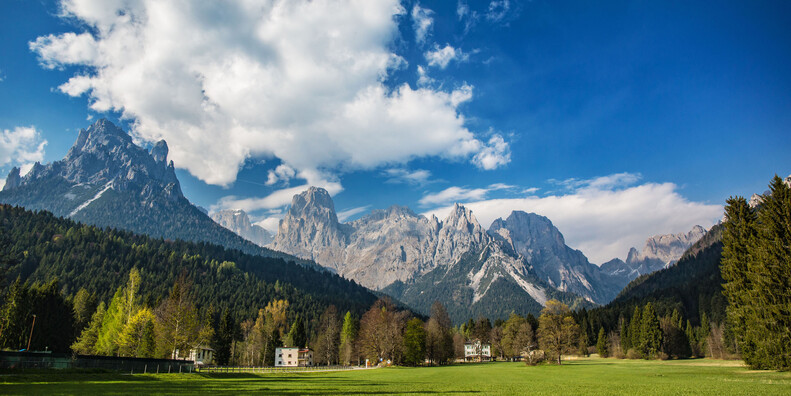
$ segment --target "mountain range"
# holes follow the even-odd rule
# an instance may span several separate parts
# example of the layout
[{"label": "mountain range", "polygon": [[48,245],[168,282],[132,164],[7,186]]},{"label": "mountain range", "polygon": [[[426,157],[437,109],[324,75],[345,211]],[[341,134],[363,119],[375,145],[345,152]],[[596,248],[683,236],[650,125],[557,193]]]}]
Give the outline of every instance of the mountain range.
[{"label": "mountain range", "polygon": [[590,263],[583,253],[566,245],[563,236],[547,217],[515,210],[505,219],[496,219],[487,231],[479,223],[472,212],[457,203],[446,218],[426,217],[401,206],[378,210],[349,223],[339,223],[331,196],[325,189],[312,187],[294,197],[271,245],[273,249],[311,260],[363,285],[390,295],[425,313],[435,299],[445,303],[453,319],[460,320],[479,314],[495,317],[507,316],[511,310],[537,313],[548,298],[557,298],[576,306],[604,304],[612,300],[629,281],[644,273],[673,264],[705,231],[700,226],[685,234],[650,237],[642,253],[632,253],[625,263],[613,261],[602,267]]},{"label": "mountain range", "polygon": [[495,220],[487,230],[478,222],[473,213],[462,205],[456,204],[446,218],[426,217],[400,205],[374,211],[352,222],[340,223],[331,197],[326,190],[313,187],[295,196],[274,237],[252,221],[242,210],[223,210],[210,215],[184,198],[172,162],[167,162],[168,146],[160,140],[149,151],[136,145],[128,134],[103,118],[80,132],[76,142],[63,159],[46,165],[36,163],[27,174],[21,175],[18,168],[12,169],[0,194],[0,202],[37,210],[44,210],[88,224],[124,229],[158,238],[214,243],[250,254],[279,258],[312,266],[316,263],[330,271],[391,296],[422,312],[427,312],[435,300],[443,301],[455,322],[480,315],[492,318],[506,317],[511,311],[538,313],[549,298],[556,298],[575,307],[607,304],[632,280],[641,275],[672,265],[690,245],[706,233],[699,226],[685,234],[656,236],[648,239],[641,253],[632,248],[626,261],[615,259],[601,266],[590,263],[583,253],[566,245],[563,235],[547,217],[515,210],[507,218]]}]

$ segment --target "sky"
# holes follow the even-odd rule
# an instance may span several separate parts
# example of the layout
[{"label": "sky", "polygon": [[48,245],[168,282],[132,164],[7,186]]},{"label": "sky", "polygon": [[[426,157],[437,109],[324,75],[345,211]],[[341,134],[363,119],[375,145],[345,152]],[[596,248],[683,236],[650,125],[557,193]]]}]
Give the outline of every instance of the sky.
[{"label": "sky", "polygon": [[791,174],[791,3],[783,1],[697,2],[498,0],[491,1],[303,0],[235,1],[83,0],[41,1],[6,0],[0,3],[0,173],[62,159],[80,131],[101,117],[118,123],[146,148],[165,138],[186,198],[208,210],[243,209],[260,225],[274,232],[292,196],[313,184],[331,192],[340,218],[346,222],[395,203],[442,219],[456,201],[470,208],[484,227],[518,209],[550,217],[571,245],[599,264],[641,246],[649,235],[686,232],[695,224],[709,227],[722,217],[722,205],[729,196],[764,192],[771,176]]}]

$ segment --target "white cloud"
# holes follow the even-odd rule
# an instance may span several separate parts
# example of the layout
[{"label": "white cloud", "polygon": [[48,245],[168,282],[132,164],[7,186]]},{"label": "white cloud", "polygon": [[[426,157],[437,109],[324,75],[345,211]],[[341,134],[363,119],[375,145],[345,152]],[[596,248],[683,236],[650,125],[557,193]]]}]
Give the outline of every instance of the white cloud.
[{"label": "white cloud", "polygon": [[417,185],[424,185],[430,183],[431,172],[427,170],[423,169],[410,170],[403,168],[391,168],[386,170],[382,173],[388,177],[387,183],[393,183],[397,184],[401,183]]},{"label": "white cloud", "polygon": [[441,48],[436,44],[433,51],[429,51],[424,54],[429,66],[437,66],[444,70],[452,60],[462,62],[469,60],[469,55],[464,53],[459,49],[457,49],[446,43],[445,47]]},{"label": "white cloud", "polygon": [[327,175],[312,171],[302,171],[295,176],[304,180],[308,183],[299,186],[277,190],[264,197],[252,197],[242,198],[234,196],[230,196],[222,197],[216,204],[211,206],[209,210],[212,212],[225,209],[241,209],[247,212],[252,212],[264,209],[273,209],[280,208],[290,203],[294,195],[301,193],[311,186],[321,187],[327,190],[331,197],[344,190],[339,181]]},{"label": "white cloud", "polygon": [[417,67],[418,76],[417,85],[421,87],[424,87],[434,83],[434,79],[428,76],[426,69],[423,66],[419,65]]},{"label": "white cloud", "polygon": [[506,165],[510,162],[510,151],[508,143],[499,135],[493,135],[490,139],[487,145],[482,148],[473,158],[473,163],[480,168],[487,170],[491,170]]},{"label": "white cloud", "polygon": [[[592,262],[601,264],[615,257],[625,258],[630,247],[642,248],[647,237],[658,234],[686,232],[696,225],[710,227],[722,217],[723,206],[689,201],[677,192],[677,186],[672,183],[646,183],[625,187],[624,182],[639,180],[639,175],[619,174],[588,180],[576,180],[580,186],[566,193],[541,197],[527,195],[519,198],[483,199],[484,194],[471,194],[463,203],[472,210],[483,226],[487,227],[498,217],[506,218],[514,209],[532,212],[548,217],[563,234],[568,245],[582,251]],[[425,213],[429,217],[432,213],[441,219],[452,209],[448,205]]]},{"label": "white cloud", "polygon": [[498,22],[502,20],[507,16],[510,9],[510,0],[495,0],[490,2],[486,16],[487,19],[494,22]]},{"label": "white cloud", "polygon": [[34,126],[28,127],[16,127],[12,130],[5,129],[0,134],[0,167],[11,165],[20,167],[20,174],[25,175],[32,167],[35,162],[42,162],[44,158],[45,148],[48,142],[42,138],[40,133]]},{"label": "white cloud", "polygon": [[337,215],[339,222],[344,222],[351,217],[362,212],[366,211],[371,207],[369,205],[353,208],[352,208],[338,212]]},{"label": "white cloud", "polygon": [[[405,65],[405,60],[390,49],[398,33],[399,16],[405,12],[397,0],[370,1],[366,0],[275,0],[268,2],[167,2],[152,0],[107,1],[103,0],[63,0],[62,7],[65,17],[80,21],[90,28],[89,32],[42,36],[30,44],[45,67],[86,66],[58,88],[70,96],[88,95],[94,112],[117,111],[132,122],[132,132],[136,138],[151,142],[166,138],[170,148],[169,159],[207,183],[227,186],[235,180],[239,168],[247,159],[275,159],[298,172],[319,170],[335,173],[402,163],[421,157],[471,159],[487,147],[465,125],[465,118],[457,106],[473,97],[469,84],[453,90],[422,86],[415,90],[407,84],[392,88],[382,83],[392,71]],[[429,33],[431,11],[415,6],[412,11],[424,36]]]},{"label": "white cloud", "polygon": [[268,177],[265,183],[267,185],[273,185],[280,181],[286,183],[296,175],[296,171],[292,168],[282,163],[273,170],[268,171]]},{"label": "white cloud", "polygon": [[280,220],[282,219],[282,215],[278,216],[274,216],[268,217],[262,220],[255,223],[253,223],[260,226],[274,235],[276,235],[278,231]]},{"label": "white cloud", "polygon": [[411,14],[413,21],[413,30],[414,28],[417,43],[424,43],[428,35],[433,24],[433,19],[431,16],[434,12],[429,9],[420,7],[419,2],[412,8]]},{"label": "white cloud", "polygon": [[465,26],[464,33],[468,33],[478,20],[479,15],[477,11],[471,10],[468,4],[462,0],[457,1],[457,15],[459,21],[464,21]]},{"label": "white cloud", "polygon": [[468,201],[476,201],[484,199],[487,194],[492,191],[506,189],[512,189],[514,186],[501,183],[490,184],[487,188],[468,189],[468,188],[455,186],[447,188],[437,193],[433,193],[427,194],[419,200],[419,203],[424,206],[435,205]]}]

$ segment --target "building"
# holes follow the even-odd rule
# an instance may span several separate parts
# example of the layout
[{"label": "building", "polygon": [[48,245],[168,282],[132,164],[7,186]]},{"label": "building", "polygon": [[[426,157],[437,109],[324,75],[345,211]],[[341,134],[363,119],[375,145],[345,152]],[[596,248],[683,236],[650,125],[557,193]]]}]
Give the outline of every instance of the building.
[{"label": "building", "polygon": [[465,343],[464,346],[465,360],[476,360],[480,361],[485,360],[491,360],[491,344],[481,344],[481,342],[477,340],[474,341]]},{"label": "building", "polygon": [[194,361],[196,365],[201,365],[199,366],[207,365],[211,365],[213,362],[213,356],[214,350],[208,347],[204,346],[199,346],[192,349],[189,356],[188,360]]},{"label": "building", "polygon": [[293,347],[288,348],[285,347],[281,348],[276,348],[275,355],[275,366],[290,367],[306,367],[313,366],[313,352],[309,349],[304,349]]}]

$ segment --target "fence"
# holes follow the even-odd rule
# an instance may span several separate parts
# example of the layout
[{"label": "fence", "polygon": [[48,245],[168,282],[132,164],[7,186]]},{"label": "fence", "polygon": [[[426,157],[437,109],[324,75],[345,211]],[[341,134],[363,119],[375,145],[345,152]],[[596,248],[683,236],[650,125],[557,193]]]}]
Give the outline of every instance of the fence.
[{"label": "fence", "polygon": [[0,351],[0,369],[68,369],[72,368],[93,369],[99,369],[132,373],[191,373],[195,371],[193,361],[161,359],[131,358],[99,356],[75,355],[61,353],[29,352],[20,352]]},{"label": "fence", "polygon": [[334,371],[338,371],[353,370],[357,368],[356,366],[320,366],[298,367],[275,367],[271,366],[251,367],[227,366],[204,366],[198,368],[196,372],[205,373],[255,373],[259,374],[264,373],[298,373],[311,372]]}]

